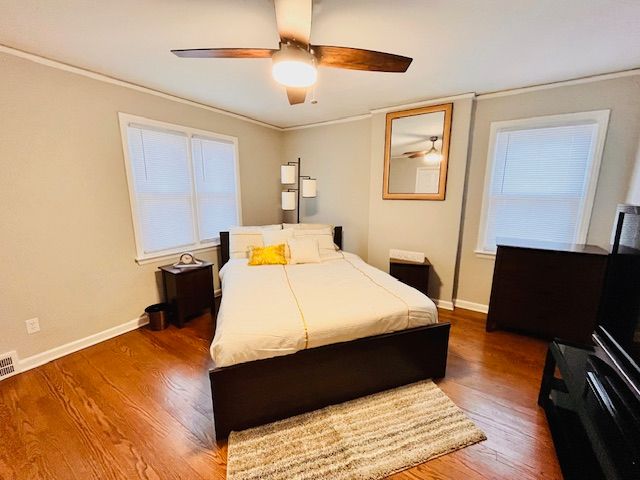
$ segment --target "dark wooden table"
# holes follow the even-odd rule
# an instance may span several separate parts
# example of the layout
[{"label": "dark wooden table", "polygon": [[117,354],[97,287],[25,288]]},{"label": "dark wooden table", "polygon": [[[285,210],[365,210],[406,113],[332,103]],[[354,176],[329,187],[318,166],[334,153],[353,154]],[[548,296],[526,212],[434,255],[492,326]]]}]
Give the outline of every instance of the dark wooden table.
[{"label": "dark wooden table", "polygon": [[426,295],[428,294],[428,286],[430,263],[426,260],[421,264],[395,259],[390,259],[390,275],[404,283],[416,289]]},{"label": "dark wooden table", "polygon": [[210,309],[213,316],[215,316],[215,310],[212,262],[203,262],[202,266],[195,267],[179,268],[169,265],[161,267],[166,302],[172,305],[173,313],[173,322],[181,328],[188,319],[201,313],[206,309]]}]

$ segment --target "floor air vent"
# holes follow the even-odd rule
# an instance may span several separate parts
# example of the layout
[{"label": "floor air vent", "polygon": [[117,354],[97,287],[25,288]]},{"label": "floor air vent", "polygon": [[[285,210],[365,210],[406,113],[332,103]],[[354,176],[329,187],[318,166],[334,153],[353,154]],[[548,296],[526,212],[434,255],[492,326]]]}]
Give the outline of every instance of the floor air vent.
[{"label": "floor air vent", "polygon": [[17,373],[17,356],[15,351],[13,351],[0,355],[0,380],[7,378]]}]

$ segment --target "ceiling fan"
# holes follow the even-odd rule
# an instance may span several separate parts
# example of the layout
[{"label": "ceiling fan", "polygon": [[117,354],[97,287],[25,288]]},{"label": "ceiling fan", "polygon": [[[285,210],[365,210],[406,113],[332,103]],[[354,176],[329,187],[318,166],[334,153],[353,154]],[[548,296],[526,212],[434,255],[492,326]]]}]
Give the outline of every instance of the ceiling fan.
[{"label": "ceiling fan", "polygon": [[288,99],[291,105],[304,103],[308,89],[315,84],[317,77],[317,67],[322,66],[358,70],[385,72],[406,72],[413,58],[376,51],[353,48],[309,44],[312,16],[312,0],[274,0],[277,25],[280,40],[279,49],[247,48],[206,48],[171,50],[176,56],[190,58],[272,58],[272,73],[275,80],[286,87]]},{"label": "ceiling fan", "polygon": [[393,158],[411,158],[409,159],[422,158],[428,165],[437,165],[441,162],[442,158],[442,153],[435,147],[435,143],[439,138],[439,136],[430,136],[429,139],[431,143],[431,148],[428,150],[421,150],[404,152],[403,154]]}]

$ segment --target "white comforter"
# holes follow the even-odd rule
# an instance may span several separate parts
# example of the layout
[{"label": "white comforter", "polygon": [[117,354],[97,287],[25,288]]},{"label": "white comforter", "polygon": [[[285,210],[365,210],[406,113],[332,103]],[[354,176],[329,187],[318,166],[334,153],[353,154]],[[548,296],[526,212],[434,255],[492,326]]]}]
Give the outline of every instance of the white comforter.
[{"label": "white comforter", "polygon": [[290,354],[304,349],[402,330],[437,322],[437,308],[428,297],[368,264],[354,254],[344,253],[344,258],[324,261],[318,264],[247,266],[247,259],[231,259],[221,270],[223,297],[218,315],[216,332],[210,351],[217,368],[255,360]]}]

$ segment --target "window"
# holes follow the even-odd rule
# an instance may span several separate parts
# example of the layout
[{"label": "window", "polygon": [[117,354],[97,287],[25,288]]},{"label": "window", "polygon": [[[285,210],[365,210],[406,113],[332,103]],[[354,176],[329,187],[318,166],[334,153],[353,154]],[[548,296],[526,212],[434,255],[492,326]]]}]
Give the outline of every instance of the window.
[{"label": "window", "polygon": [[501,237],[585,244],[609,115],[609,110],[492,123],[491,128],[489,152],[477,253],[482,254],[494,254],[496,250],[496,239]]},{"label": "window", "polygon": [[127,115],[120,113],[120,119],[135,235],[138,261],[175,253],[189,249],[193,250],[215,246],[219,240],[219,233],[241,222],[237,157],[237,139],[212,133]]}]

